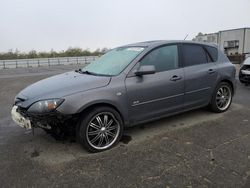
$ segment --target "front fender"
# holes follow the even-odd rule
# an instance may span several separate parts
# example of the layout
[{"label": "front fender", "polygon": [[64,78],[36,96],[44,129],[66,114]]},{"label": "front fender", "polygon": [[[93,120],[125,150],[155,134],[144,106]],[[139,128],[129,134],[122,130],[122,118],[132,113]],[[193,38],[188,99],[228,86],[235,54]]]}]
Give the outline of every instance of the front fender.
[{"label": "front fender", "polygon": [[106,104],[112,106],[117,109],[123,118],[124,122],[128,122],[128,115],[127,98],[125,89],[119,88],[120,89],[100,88],[98,89],[92,90],[80,93],[75,94],[65,97],[65,101],[62,105],[58,107],[57,111],[58,111],[64,114],[71,114],[71,115],[80,113],[84,110],[91,106],[101,104]]}]

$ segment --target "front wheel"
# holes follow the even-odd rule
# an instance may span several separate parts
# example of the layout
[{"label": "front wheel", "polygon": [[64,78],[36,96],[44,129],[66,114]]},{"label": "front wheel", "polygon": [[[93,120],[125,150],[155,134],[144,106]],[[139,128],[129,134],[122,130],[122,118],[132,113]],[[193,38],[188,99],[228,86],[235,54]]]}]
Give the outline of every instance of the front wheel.
[{"label": "front wheel", "polygon": [[79,126],[79,129],[77,130],[78,138],[80,142],[88,151],[93,152],[98,152],[109,149],[118,143],[122,135],[123,131],[123,123],[121,118],[118,112],[112,108],[108,107],[97,107],[92,110],[84,117],[82,119]]},{"label": "front wheel", "polygon": [[233,95],[232,90],[232,88],[230,84],[226,82],[221,82],[216,88],[211,101],[210,104],[210,109],[213,111],[218,113],[227,111],[231,104]]}]

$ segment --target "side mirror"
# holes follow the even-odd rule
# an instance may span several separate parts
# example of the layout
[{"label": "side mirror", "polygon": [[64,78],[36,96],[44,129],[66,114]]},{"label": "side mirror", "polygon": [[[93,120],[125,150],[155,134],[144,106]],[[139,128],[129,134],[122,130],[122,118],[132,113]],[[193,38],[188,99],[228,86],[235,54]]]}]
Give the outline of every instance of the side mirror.
[{"label": "side mirror", "polygon": [[154,74],[156,72],[155,67],[154,65],[145,65],[141,66],[134,72],[136,76],[140,76],[150,74]]}]

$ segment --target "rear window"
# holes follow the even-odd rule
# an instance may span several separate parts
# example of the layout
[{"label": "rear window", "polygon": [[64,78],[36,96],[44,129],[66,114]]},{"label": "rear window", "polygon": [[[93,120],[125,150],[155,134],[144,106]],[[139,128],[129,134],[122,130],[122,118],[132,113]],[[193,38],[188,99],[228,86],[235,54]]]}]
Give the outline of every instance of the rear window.
[{"label": "rear window", "polygon": [[209,54],[212,61],[212,62],[216,62],[218,59],[218,49],[214,47],[208,46],[204,46],[207,51]]}]

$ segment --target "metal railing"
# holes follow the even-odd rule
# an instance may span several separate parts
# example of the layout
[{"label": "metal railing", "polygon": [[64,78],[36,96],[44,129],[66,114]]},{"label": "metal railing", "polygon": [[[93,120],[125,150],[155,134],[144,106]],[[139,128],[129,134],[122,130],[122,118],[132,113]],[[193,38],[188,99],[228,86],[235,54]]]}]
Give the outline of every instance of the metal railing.
[{"label": "metal railing", "polygon": [[88,64],[98,58],[97,56],[82,56],[80,57],[67,57],[49,58],[45,58],[27,59],[22,59],[4,60],[0,60],[0,69],[19,68],[40,67],[43,66],[47,66],[66,65],[76,65],[83,64],[81,65]]}]

